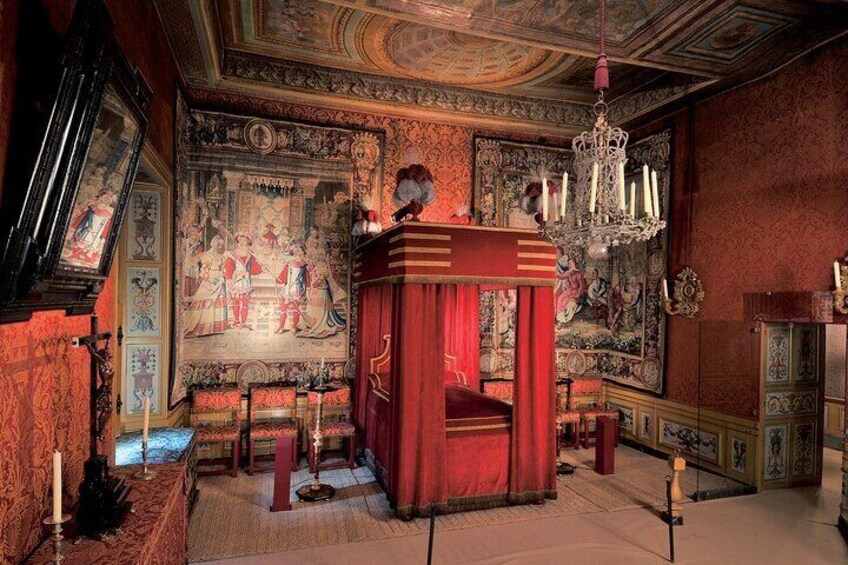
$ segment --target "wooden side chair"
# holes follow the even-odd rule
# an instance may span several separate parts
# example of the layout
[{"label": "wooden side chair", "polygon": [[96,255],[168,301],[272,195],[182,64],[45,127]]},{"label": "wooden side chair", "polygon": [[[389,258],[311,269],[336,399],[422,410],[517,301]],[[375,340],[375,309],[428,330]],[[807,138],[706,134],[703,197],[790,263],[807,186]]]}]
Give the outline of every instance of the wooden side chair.
[{"label": "wooden side chair", "polygon": [[598,417],[606,417],[612,419],[614,423],[615,446],[618,447],[619,425],[619,411],[605,408],[603,402],[603,378],[580,378],[574,380],[571,386],[572,398],[573,398],[572,409],[578,411],[581,417],[582,433],[581,444],[585,449],[594,445],[593,438],[590,433],[590,427],[594,428]]},{"label": "wooden side chair", "polygon": [[[310,415],[309,419],[307,443],[307,453],[310,470],[313,474],[318,466],[322,470],[348,466],[351,470],[356,467],[355,457],[356,449],[356,431],[351,419],[351,387],[343,387],[323,395],[323,416],[321,424],[321,429],[325,445],[328,440],[335,438],[341,439],[343,444],[347,444],[347,452],[346,461],[335,463],[324,463],[317,461],[315,456],[314,437],[315,427],[318,415],[318,394],[314,392],[308,392],[307,405]],[[326,452],[322,448],[322,453]]]},{"label": "wooden side chair", "polygon": [[572,447],[575,449],[579,449],[581,412],[572,408],[572,389],[573,379],[568,378],[562,383],[558,383],[556,388],[557,408],[556,418],[557,434],[557,454],[562,445],[561,441],[564,433],[567,433],[571,441],[563,445],[566,447]]},{"label": "wooden side chair", "polygon": [[[290,439],[294,442],[291,461],[292,471],[296,471],[298,467],[297,447],[298,427],[296,416],[297,412],[297,393],[295,387],[260,385],[251,385],[248,390],[248,464],[247,471],[250,476],[255,472],[274,471],[274,466],[258,465],[260,457],[255,455],[256,442],[274,441],[279,438]],[[268,460],[274,457],[270,455],[261,458],[261,460]]]},{"label": "wooden side chair", "polygon": [[[197,431],[196,440],[199,445],[220,444],[232,444],[232,460],[230,463],[226,458],[198,460],[198,476],[229,474],[234,478],[238,476],[241,428],[241,393],[239,389],[227,387],[207,390],[197,390],[193,392],[190,413],[190,423]],[[208,469],[209,466],[222,466],[224,468]]]},{"label": "wooden side chair", "polygon": [[481,389],[482,393],[512,405],[513,399],[513,386],[514,384],[512,380],[489,380],[481,382]]}]

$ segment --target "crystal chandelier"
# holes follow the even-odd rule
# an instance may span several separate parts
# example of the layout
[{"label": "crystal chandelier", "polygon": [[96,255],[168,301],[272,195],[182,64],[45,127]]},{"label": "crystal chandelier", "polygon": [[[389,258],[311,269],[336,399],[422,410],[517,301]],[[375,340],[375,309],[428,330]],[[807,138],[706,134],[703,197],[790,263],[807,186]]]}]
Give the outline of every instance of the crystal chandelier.
[{"label": "crystal chandelier", "polygon": [[574,155],[573,168],[576,178],[574,196],[569,203],[568,174],[563,174],[562,194],[548,188],[547,179],[543,179],[542,210],[539,233],[557,247],[586,247],[592,259],[601,259],[607,256],[609,248],[649,239],[667,226],[660,213],[657,174],[645,165],[642,170],[642,203],[638,207],[636,185],[633,181],[628,190],[625,181],[626,147],[629,134],[619,127],[612,127],[607,120],[608,106],[604,99],[604,90],[609,88],[609,75],[605,52],[605,0],[600,0],[599,26],[600,46],[595,72],[594,88],[599,91],[599,98],[594,107],[596,119],[593,129],[573,139],[572,146]]}]

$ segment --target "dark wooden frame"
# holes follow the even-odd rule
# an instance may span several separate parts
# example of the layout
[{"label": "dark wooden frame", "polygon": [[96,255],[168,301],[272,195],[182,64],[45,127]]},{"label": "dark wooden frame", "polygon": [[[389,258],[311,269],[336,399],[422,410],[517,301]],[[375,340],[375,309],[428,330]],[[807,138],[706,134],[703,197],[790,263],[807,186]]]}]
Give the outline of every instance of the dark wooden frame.
[{"label": "dark wooden frame", "polygon": [[[0,258],[0,323],[28,319],[34,310],[64,309],[70,314],[90,313],[109,273],[147,128],[147,113],[151,92],[143,78],[126,60],[113,34],[111,20],[102,0],[80,0],[75,11],[61,63],[62,71],[46,130],[26,189],[20,192],[12,185],[4,193]],[[110,85],[137,122],[138,130],[132,144],[130,161],[117,198],[110,231],[97,269],[73,268],[60,264],[61,252],[91,146],[94,132]],[[19,202],[7,202],[6,194],[24,192]]]}]

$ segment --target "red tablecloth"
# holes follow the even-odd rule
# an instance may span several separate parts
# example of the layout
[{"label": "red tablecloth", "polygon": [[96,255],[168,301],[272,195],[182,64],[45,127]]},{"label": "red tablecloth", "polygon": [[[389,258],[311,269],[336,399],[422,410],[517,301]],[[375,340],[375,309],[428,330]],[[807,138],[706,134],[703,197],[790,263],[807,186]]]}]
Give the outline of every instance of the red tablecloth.
[{"label": "red tablecloth", "polygon": [[[186,462],[150,466],[157,474],[151,481],[136,480],[131,476],[141,468],[135,465],[113,469],[114,475],[125,477],[132,488],[129,498],[132,502],[133,512],[128,515],[119,532],[101,541],[83,539],[74,545],[72,540],[65,540],[63,547],[64,558],[63,565],[182,565],[187,561],[188,525],[188,498],[186,490]],[[28,562],[38,564],[49,563],[52,552],[52,544],[49,540],[42,544]]]}]

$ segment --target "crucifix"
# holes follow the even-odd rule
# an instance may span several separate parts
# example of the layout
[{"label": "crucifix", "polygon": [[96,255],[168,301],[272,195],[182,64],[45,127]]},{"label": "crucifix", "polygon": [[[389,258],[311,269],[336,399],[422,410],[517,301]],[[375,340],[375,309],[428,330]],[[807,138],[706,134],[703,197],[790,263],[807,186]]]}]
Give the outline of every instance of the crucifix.
[{"label": "crucifix", "polygon": [[80,497],[78,515],[78,524],[83,534],[92,537],[97,537],[119,527],[131,504],[127,499],[130,489],[123,479],[110,476],[107,455],[99,453],[98,442],[105,442],[107,426],[112,414],[112,387],[114,371],[110,349],[111,332],[98,332],[98,315],[91,315],[91,331],[89,335],[71,339],[73,347],[85,346],[91,357],[90,404],[90,457],[84,464],[84,480],[80,487]]}]

